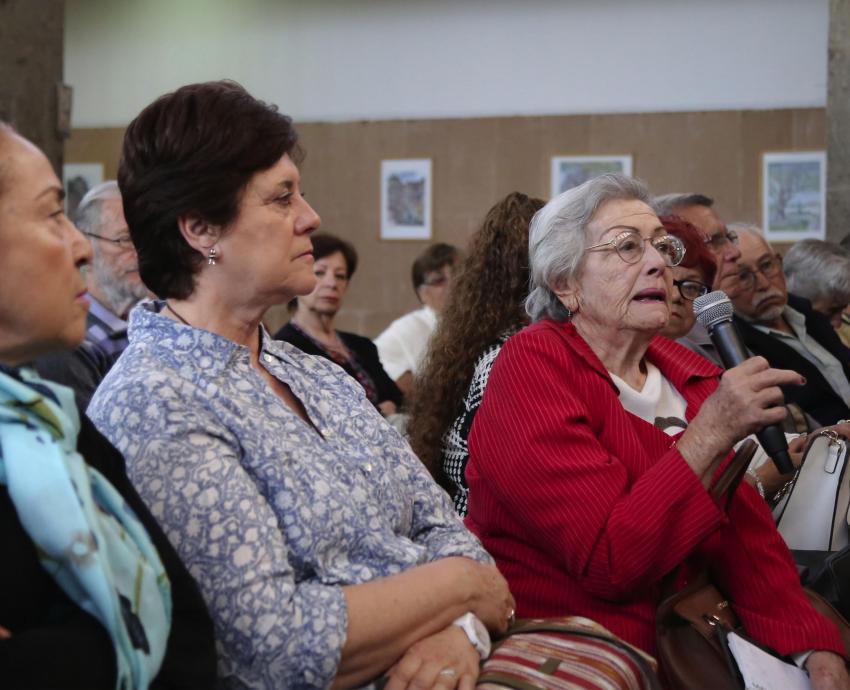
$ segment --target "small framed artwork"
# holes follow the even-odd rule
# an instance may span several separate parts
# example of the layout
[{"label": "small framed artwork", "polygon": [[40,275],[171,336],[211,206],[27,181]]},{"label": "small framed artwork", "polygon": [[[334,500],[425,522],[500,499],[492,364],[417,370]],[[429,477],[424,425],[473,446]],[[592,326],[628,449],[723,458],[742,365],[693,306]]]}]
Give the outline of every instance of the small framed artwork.
[{"label": "small framed artwork", "polygon": [[563,192],[579,185],[601,174],[612,172],[622,173],[628,175],[632,174],[632,155],[604,156],[592,156],[560,156],[551,158],[551,196],[554,197]]},{"label": "small framed artwork", "polygon": [[101,163],[70,163],[63,166],[63,184],[65,191],[65,211],[67,216],[72,219],[81,200],[89,190],[103,181],[104,167]]},{"label": "small framed artwork", "polygon": [[825,220],[826,216],[826,154],[823,150],[798,152],[764,153],[762,161],[762,217],[765,236],[769,241],[786,242],[809,238],[824,239],[826,234]]},{"label": "small framed artwork", "polygon": [[383,160],[381,164],[381,220],[380,239],[431,240],[431,159],[408,159],[406,160]]}]

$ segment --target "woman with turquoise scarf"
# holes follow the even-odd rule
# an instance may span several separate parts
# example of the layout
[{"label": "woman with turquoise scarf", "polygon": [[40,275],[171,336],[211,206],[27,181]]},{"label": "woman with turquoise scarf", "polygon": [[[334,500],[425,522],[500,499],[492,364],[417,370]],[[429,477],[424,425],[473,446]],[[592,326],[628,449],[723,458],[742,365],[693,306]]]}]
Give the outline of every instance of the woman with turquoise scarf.
[{"label": "woman with turquoise scarf", "polygon": [[213,686],[215,662],[211,621],[192,579],[128,481],[121,456],[76,409],[71,390],[38,378],[24,363],[50,351],[77,346],[83,338],[88,305],[80,269],[91,258],[88,242],[64,216],[62,187],[43,153],[0,121],[0,417],[0,543],[5,563],[0,572],[0,688],[115,688],[130,689]]}]

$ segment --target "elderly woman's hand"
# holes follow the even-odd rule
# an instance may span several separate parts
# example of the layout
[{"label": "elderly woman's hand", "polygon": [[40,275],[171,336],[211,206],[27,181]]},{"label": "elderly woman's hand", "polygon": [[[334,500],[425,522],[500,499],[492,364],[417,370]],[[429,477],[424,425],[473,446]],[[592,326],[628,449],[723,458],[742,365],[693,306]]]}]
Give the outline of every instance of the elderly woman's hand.
[{"label": "elderly woman's hand", "polygon": [[754,357],[725,372],[716,391],[707,399],[694,419],[677,443],[678,448],[684,459],[700,478],[705,486],[709,485],[716,466],[736,442],[768,425],[780,423],[786,414],[782,392],[779,386],[804,384],[805,380],[798,372],[770,368],[764,357]]},{"label": "elderly woman's hand", "polygon": [[850,690],[850,679],[844,659],[835,653],[824,651],[815,651],[810,655],[805,664],[806,669],[810,675],[812,690]]},{"label": "elderly woman's hand", "polygon": [[485,625],[490,632],[495,634],[504,633],[507,629],[509,620],[515,609],[515,600],[508,587],[507,582],[495,565],[485,565],[469,559],[462,559],[464,569],[471,581],[473,594],[468,609],[477,616]]},{"label": "elderly woman's hand", "polygon": [[423,639],[412,645],[402,657],[387,673],[389,680],[384,690],[423,690],[432,688],[436,690],[473,690],[479,669],[479,655],[468,639],[465,632],[455,625],[451,625],[439,632]]}]

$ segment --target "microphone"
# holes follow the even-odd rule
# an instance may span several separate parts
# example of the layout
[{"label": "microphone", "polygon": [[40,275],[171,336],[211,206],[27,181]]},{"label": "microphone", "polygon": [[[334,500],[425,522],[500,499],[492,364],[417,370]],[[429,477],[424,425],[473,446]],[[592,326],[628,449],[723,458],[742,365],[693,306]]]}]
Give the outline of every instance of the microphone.
[{"label": "microphone", "polygon": [[[732,368],[744,362],[749,356],[732,321],[734,309],[727,295],[723,291],[718,290],[696,298],[693,304],[693,309],[697,320],[707,331],[726,369]],[[787,443],[783,429],[778,425],[768,425],[755,434],[766,453],[772,460],[780,474],[790,474],[795,470],[789,455]]]}]

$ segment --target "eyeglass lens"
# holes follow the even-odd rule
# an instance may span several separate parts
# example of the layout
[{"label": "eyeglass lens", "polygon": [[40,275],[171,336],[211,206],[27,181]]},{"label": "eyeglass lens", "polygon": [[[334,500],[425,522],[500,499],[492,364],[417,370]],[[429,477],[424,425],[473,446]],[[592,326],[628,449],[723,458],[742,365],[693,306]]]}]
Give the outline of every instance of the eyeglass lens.
[{"label": "eyeglass lens", "polygon": [[697,298],[708,293],[709,287],[697,281],[685,280],[676,280],[674,282],[683,298],[692,301]]},{"label": "eyeglass lens", "polygon": [[[645,240],[637,233],[630,232],[619,236],[613,240],[614,247],[621,259],[627,263],[635,263],[641,259],[645,250]],[[684,248],[679,239],[672,236],[666,235],[649,240],[655,249],[664,259],[667,266],[677,266],[684,256]]]},{"label": "eyeglass lens", "polygon": [[745,269],[739,272],[738,277],[740,281],[746,285],[750,286],[755,284],[756,273],[760,273],[766,278],[770,278],[776,275],[780,266],[779,260],[775,257],[771,257],[760,262],[755,268],[755,270]]}]

